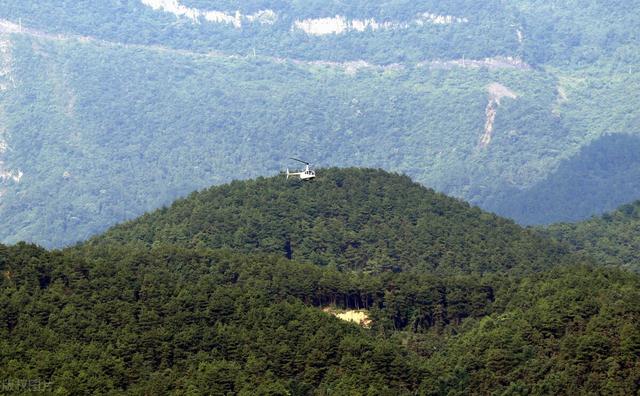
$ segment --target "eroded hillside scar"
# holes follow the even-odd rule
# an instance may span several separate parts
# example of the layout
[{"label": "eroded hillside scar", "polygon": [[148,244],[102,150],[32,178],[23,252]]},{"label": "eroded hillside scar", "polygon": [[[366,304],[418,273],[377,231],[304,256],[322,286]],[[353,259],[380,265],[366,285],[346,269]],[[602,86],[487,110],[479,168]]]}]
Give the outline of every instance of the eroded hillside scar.
[{"label": "eroded hillside scar", "polygon": [[507,97],[513,99],[515,99],[519,96],[507,87],[499,83],[494,82],[487,86],[488,98],[488,102],[485,111],[485,121],[483,133],[479,140],[478,147],[481,149],[486,148],[490,143],[493,137],[494,127],[498,107],[500,107],[501,99]]}]

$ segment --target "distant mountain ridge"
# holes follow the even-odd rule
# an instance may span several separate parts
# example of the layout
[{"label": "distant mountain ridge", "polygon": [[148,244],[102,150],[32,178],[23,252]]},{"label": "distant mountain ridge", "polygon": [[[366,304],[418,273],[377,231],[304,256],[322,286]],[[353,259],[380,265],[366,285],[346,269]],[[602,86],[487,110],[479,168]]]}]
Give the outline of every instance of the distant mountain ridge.
[{"label": "distant mountain ridge", "polygon": [[503,197],[487,205],[487,210],[494,210],[507,217],[514,218],[525,224],[532,224],[562,222],[578,222],[595,214],[601,214],[615,209],[619,206],[638,199],[640,184],[640,136],[620,133],[603,136],[585,147],[576,155],[562,162],[555,171],[545,179],[523,190],[514,188],[505,192]]},{"label": "distant mountain ridge", "polygon": [[[198,18],[173,14],[134,0],[95,3],[5,2],[0,9],[0,68],[0,217],[4,219],[0,240],[10,244],[26,239],[49,247],[63,247],[102,232],[113,224],[165,205],[192,191],[239,178],[272,175],[284,168],[293,141],[297,152],[321,166],[377,167],[404,173],[424,185],[529,225],[595,215],[640,195],[640,187],[632,185],[608,195],[590,194],[576,210],[556,202],[552,210],[527,210],[565,172],[568,180],[585,180],[587,184],[564,192],[568,196],[602,188],[600,181],[579,173],[584,167],[563,168],[591,144],[614,132],[636,136],[640,83],[635,48],[637,8],[630,3],[612,5],[601,1],[547,5],[526,0],[505,4],[499,1],[341,2],[238,1],[218,2],[198,1],[162,2],[201,11]],[[298,20],[314,30],[318,24],[347,30],[318,35],[292,28]],[[255,21],[260,10],[272,10],[277,17],[273,24]],[[512,93],[497,100],[495,86]],[[235,27],[236,14],[243,20],[240,28]]]}]

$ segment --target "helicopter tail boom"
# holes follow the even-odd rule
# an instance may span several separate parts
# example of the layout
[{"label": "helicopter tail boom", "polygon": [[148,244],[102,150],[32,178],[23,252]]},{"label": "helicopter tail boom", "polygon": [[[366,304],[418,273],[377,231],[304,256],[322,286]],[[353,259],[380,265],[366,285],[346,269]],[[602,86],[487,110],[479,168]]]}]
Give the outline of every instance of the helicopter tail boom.
[{"label": "helicopter tail boom", "polygon": [[302,172],[290,172],[287,168],[286,175],[287,180],[289,177],[300,176],[304,173]]}]

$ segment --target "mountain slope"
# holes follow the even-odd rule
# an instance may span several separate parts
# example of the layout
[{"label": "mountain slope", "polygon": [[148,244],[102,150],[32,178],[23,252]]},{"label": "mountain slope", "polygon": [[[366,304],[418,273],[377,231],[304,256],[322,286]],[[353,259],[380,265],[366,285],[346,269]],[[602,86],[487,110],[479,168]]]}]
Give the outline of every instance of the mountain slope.
[{"label": "mountain slope", "polygon": [[616,134],[603,136],[582,149],[577,155],[562,162],[556,170],[544,180],[524,190],[514,189],[488,205],[488,209],[499,210],[502,215],[516,219],[525,224],[578,221],[587,218],[595,213],[599,214],[612,210],[639,197],[640,161],[638,154],[640,150],[640,138],[632,135]]},{"label": "mountain slope", "polygon": [[585,253],[596,258],[601,263],[608,265],[623,266],[636,271],[640,271],[640,238],[640,202],[637,201],[631,204],[624,205],[615,210],[600,217],[573,224],[554,224],[542,230],[544,234],[554,237],[570,246],[573,251]]},{"label": "mountain slope", "polygon": [[286,179],[282,176],[228,184],[191,194],[188,198],[176,201],[171,207],[159,210],[128,223],[115,227],[90,243],[125,243],[129,241],[141,241],[147,245],[170,243],[188,247],[231,248],[247,252],[267,252],[324,265],[330,264],[342,269],[358,269],[374,272],[415,268],[422,271],[446,273],[489,272],[499,270],[530,270],[542,268],[562,258],[562,248],[523,229],[512,222],[484,212],[465,203],[436,193],[413,182],[407,177],[374,170],[328,168],[318,170],[319,178],[307,183]]},{"label": "mountain slope", "polygon": [[305,2],[262,0],[254,1],[134,0],[122,1],[108,0],[98,4],[82,1],[67,4],[63,7],[53,0],[45,0],[34,4],[12,0],[3,0],[3,17],[17,22],[21,18],[31,26],[58,34],[79,34],[132,44],[165,44],[174,48],[204,51],[217,50],[244,55],[254,52],[281,57],[342,61],[359,59],[386,64],[408,60],[475,58],[498,56],[521,56],[527,63],[573,65],[588,64],[621,52],[632,51],[637,45],[638,33],[635,23],[639,15],[636,1],[611,3],[598,0],[579,2],[556,2],[548,4],[533,0],[520,0],[507,3],[496,0],[480,2],[466,0],[376,1],[357,0],[346,3],[338,0]]},{"label": "mountain slope", "polygon": [[38,378],[44,388],[61,393],[84,394],[128,393],[139,394],[195,393],[238,394],[310,394],[314,389],[344,387],[336,374],[356,365],[359,372],[351,371],[348,378],[362,388],[404,394],[417,387],[421,372],[415,354],[352,324],[348,324],[306,304],[286,291],[298,288],[304,297],[320,296],[319,290],[304,290],[302,286],[328,274],[313,268],[270,257],[251,257],[229,252],[191,251],[166,247],[152,251],[116,248],[92,251],[86,256],[71,252],[49,252],[25,244],[12,247],[0,246],[1,291],[0,368],[7,379],[5,391],[25,391],[20,382],[28,375]]},{"label": "mountain slope", "polygon": [[[51,1],[33,3],[5,0],[0,7],[0,93],[0,217],[4,220],[0,240],[10,244],[25,239],[50,247],[64,246],[100,233],[113,224],[161,206],[194,190],[240,178],[268,175],[285,168],[288,155],[301,155],[320,166],[368,166],[403,172],[423,184],[521,222],[540,223],[567,219],[570,207],[532,216],[514,208],[528,204],[537,187],[552,179],[563,162],[576,158],[584,147],[613,132],[637,135],[640,80],[636,47],[638,8],[632,3],[606,4],[598,0],[547,5],[526,0],[505,4],[499,1],[339,2],[237,1],[231,2],[135,0],[59,4]],[[611,202],[622,202],[640,191],[637,186],[604,202],[602,197],[584,203],[580,216],[596,215]],[[317,34],[316,29],[330,29],[328,34]],[[569,174],[572,181],[585,176]]]},{"label": "mountain slope", "polygon": [[[175,394],[203,392],[245,394],[490,394],[494,392],[574,394],[601,392],[637,394],[640,371],[637,360],[640,344],[639,275],[624,271],[574,264],[526,275],[513,271],[471,275],[431,275],[419,272],[369,274],[301,263],[272,255],[246,255],[236,251],[178,247],[157,241],[152,248],[138,240],[107,239],[52,253],[32,245],[0,246],[0,370],[10,379],[3,384],[11,391],[24,391],[23,381],[35,377],[47,390],[58,393],[94,393]],[[474,211],[457,201],[434,194],[398,176],[372,171],[334,171],[344,173],[345,185],[369,175],[373,182],[383,181],[391,193],[381,195],[365,182],[373,201],[386,197],[388,211],[397,214],[399,200],[411,208],[430,207],[455,224],[450,230],[467,227]],[[273,191],[248,188],[282,179],[266,179],[223,186],[200,194],[239,202],[268,213]],[[341,308],[367,308],[372,321],[370,329],[342,322],[319,309],[328,304]],[[325,198],[316,191],[300,194],[313,184],[296,184],[292,196]],[[496,219],[499,230],[519,230],[515,225]],[[368,236],[382,243],[388,236],[382,231]],[[171,220],[172,210],[186,207],[186,199],[164,213]],[[225,226],[211,218],[195,217],[212,226]],[[274,219],[262,226],[278,228],[282,223]],[[160,212],[145,216],[162,224]],[[477,240],[464,247],[478,253]],[[330,242],[325,247],[338,250],[338,243]],[[327,181],[318,180],[317,186],[327,186]]]},{"label": "mountain slope", "polygon": [[[0,154],[5,169],[22,175],[21,180],[3,179],[0,212],[7,221],[0,234],[4,241],[34,240],[46,246],[58,246],[89,237],[117,221],[132,218],[196,189],[238,177],[253,177],[281,170],[287,161],[283,147],[294,144],[298,153],[321,165],[365,165],[407,170],[413,177],[440,190],[463,191],[469,175],[480,180],[494,179],[500,185],[502,168],[495,173],[482,171],[482,163],[491,162],[491,154],[476,155],[475,164],[464,162],[476,149],[484,118],[486,87],[495,77],[474,69],[441,71],[420,65],[404,70],[365,67],[354,74],[341,66],[305,64],[258,58],[246,59],[170,51],[160,48],[138,48],[76,39],[63,40],[18,34],[10,37],[13,83],[2,95],[3,142],[9,148]],[[534,88],[519,70],[508,71],[511,89],[534,94]],[[457,78],[470,79],[466,87],[458,87]],[[371,95],[371,84],[377,85],[377,95]],[[451,120],[450,113],[463,115]]]},{"label": "mountain slope", "polygon": [[119,2],[107,1],[98,5],[83,1],[60,7],[53,1],[43,1],[36,6],[9,0],[4,8],[3,16],[14,21],[21,17],[38,29],[61,33],[89,35],[108,40],[134,44],[164,44],[174,48],[202,51],[217,50],[244,55],[255,52],[265,55],[316,60],[348,61],[364,59],[368,61],[386,64],[406,60],[416,61],[431,58],[451,59],[461,57],[481,58],[513,54],[518,47],[517,35],[512,23],[514,18],[499,1],[493,0],[481,4],[467,0],[446,3],[430,0],[418,2],[378,2],[358,1],[347,4],[339,1],[305,3],[285,1],[204,2],[151,0]]}]

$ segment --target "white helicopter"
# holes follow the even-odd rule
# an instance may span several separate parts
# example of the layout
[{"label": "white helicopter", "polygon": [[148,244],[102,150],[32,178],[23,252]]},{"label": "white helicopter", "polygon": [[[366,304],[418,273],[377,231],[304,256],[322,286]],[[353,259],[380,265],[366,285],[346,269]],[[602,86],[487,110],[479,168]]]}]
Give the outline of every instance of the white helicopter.
[{"label": "white helicopter", "polygon": [[286,172],[286,176],[287,180],[290,176],[297,176],[302,180],[309,180],[315,178],[315,171],[311,169],[310,168],[310,163],[294,158],[289,158],[291,159],[305,164],[305,168],[304,171],[296,172],[290,172],[288,168],[287,168]]}]

